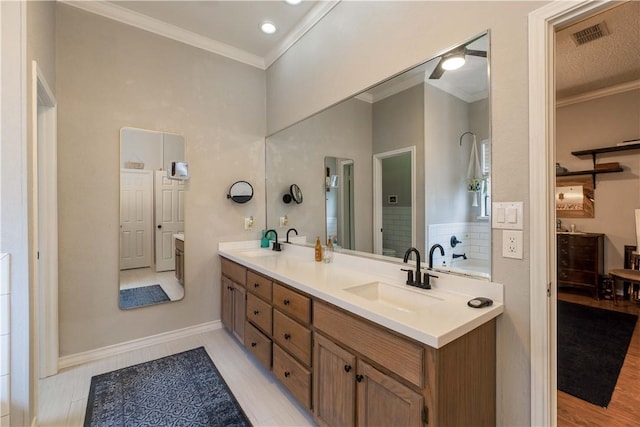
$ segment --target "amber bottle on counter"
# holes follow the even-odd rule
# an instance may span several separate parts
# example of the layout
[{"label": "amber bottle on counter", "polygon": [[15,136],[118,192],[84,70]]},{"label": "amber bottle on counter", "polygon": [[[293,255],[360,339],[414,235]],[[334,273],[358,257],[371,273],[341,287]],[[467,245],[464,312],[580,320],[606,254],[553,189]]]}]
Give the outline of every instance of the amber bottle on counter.
[{"label": "amber bottle on counter", "polygon": [[315,245],[315,261],[320,262],[322,262],[322,245],[319,239],[319,237],[318,235]]}]

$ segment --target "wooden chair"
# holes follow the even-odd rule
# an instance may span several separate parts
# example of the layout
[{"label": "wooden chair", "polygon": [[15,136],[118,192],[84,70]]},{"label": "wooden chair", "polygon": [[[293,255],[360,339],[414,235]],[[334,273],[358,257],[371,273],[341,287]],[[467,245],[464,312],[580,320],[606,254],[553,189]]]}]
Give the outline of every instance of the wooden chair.
[{"label": "wooden chair", "polygon": [[624,269],[614,269],[609,272],[611,286],[611,290],[613,297],[614,305],[617,305],[617,296],[615,292],[616,286],[616,282],[622,281],[623,285],[623,299],[627,292],[626,285],[629,284],[629,294],[630,300],[637,303],[640,302],[639,296],[640,280],[640,254],[636,250],[636,246],[628,245],[624,245]]}]

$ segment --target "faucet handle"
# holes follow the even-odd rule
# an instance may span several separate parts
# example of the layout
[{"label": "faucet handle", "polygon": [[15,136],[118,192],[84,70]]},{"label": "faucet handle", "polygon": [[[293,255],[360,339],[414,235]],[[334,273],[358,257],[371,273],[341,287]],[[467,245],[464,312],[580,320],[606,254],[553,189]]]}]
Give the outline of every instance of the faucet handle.
[{"label": "faucet handle", "polygon": [[401,269],[401,271],[403,271],[407,272],[407,279],[406,284],[409,285],[414,285],[414,283],[413,270],[409,269]]},{"label": "faucet handle", "polygon": [[438,276],[436,275],[431,274],[427,272],[424,272],[424,279],[422,287],[425,289],[431,289],[430,278],[438,278]]}]

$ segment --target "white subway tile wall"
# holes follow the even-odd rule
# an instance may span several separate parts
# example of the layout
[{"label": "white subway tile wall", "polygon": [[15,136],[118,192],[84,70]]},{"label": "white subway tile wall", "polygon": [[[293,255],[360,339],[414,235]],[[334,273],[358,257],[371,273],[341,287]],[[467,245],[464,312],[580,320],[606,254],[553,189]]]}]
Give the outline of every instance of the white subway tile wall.
[{"label": "white subway tile wall", "polygon": [[411,211],[411,207],[404,207],[388,206],[383,208],[383,249],[393,249],[396,253],[395,257],[403,257],[404,253],[412,246]]},{"label": "white subway tile wall", "polygon": [[[482,262],[486,262],[488,267],[490,256],[489,250],[490,246],[490,222],[484,222],[448,223],[440,224],[430,224],[428,227],[428,248],[430,248],[435,244],[439,244],[445,249],[445,257],[440,256],[440,252],[436,250],[434,253],[433,263],[438,266],[445,265],[451,267],[455,266],[457,262],[461,262],[462,258],[453,259],[453,254],[465,254],[468,259],[473,261],[477,264]],[[462,241],[452,248],[451,244],[451,240],[452,236],[456,236],[457,240]]]}]

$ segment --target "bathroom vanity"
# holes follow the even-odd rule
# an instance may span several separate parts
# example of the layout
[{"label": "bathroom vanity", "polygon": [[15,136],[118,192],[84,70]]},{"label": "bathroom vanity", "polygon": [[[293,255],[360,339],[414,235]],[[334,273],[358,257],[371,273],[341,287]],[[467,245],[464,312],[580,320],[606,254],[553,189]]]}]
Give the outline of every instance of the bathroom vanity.
[{"label": "bathroom vanity", "polygon": [[175,275],[180,284],[184,286],[184,234],[173,234],[175,242],[174,246],[175,248]]},{"label": "bathroom vanity", "polygon": [[[438,273],[431,290],[412,288],[403,284],[404,272],[400,271],[400,264],[368,259],[337,253],[332,264],[314,263],[312,248],[288,245],[280,253],[252,246],[253,242],[220,244],[223,324],[291,393],[315,418],[320,425],[334,426],[365,425],[495,425],[496,389],[496,345],[495,318],[503,312],[501,284]],[[466,305],[473,296],[486,296],[495,300],[492,306],[476,310]]]}]

